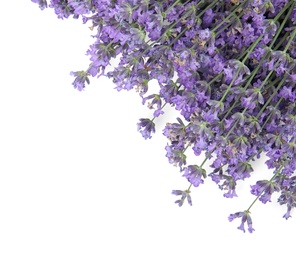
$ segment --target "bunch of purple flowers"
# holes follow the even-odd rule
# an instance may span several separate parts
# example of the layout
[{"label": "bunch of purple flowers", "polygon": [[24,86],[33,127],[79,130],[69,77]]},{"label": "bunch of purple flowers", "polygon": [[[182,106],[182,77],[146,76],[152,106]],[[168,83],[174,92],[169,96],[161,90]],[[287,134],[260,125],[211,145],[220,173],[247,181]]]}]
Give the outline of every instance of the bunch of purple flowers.
[{"label": "bunch of purple flowers", "polygon": [[[275,172],[270,180],[262,180],[251,186],[251,193],[257,197],[248,209],[229,215],[229,221],[239,217],[242,223],[238,228],[245,231],[244,226],[247,222],[249,232],[253,231],[250,209],[258,199],[264,203],[271,201],[271,197],[274,192],[280,192],[278,203],[287,207],[284,218],[289,219],[291,210],[296,206],[296,122],[295,108],[296,92],[296,69],[295,65],[296,51],[296,0],[161,0],[51,0],[49,5],[61,19],[71,17],[82,17],[84,23],[91,22],[95,41],[86,53],[90,56],[91,63],[85,71],[71,72],[75,77],[73,84],[79,91],[83,90],[90,77],[98,77],[104,75],[112,79],[118,91],[136,89],[142,98],[144,104],[149,102],[149,108],[154,110],[153,119],[141,118],[138,124],[138,129],[146,140],[155,132],[155,119],[164,113],[163,109],[166,104],[174,108],[181,113],[174,123],[167,123],[163,133],[167,138],[166,155],[170,163],[178,166],[190,185],[187,190],[174,190],[173,194],[181,197],[175,202],[181,207],[186,199],[191,206],[190,189],[204,183],[204,179],[208,176],[223,190],[226,198],[236,197],[236,185],[238,181],[248,178],[253,170],[251,163],[263,153],[268,157],[266,165]],[[196,156],[205,153],[205,159],[201,165],[187,165],[185,151],[191,148]],[[158,93],[148,94],[150,83],[155,78],[159,85]],[[111,71],[106,72],[111,60],[116,58],[120,61]],[[46,0],[33,0],[43,9],[48,6]],[[204,168],[205,161],[210,161],[212,172],[207,174]]]}]

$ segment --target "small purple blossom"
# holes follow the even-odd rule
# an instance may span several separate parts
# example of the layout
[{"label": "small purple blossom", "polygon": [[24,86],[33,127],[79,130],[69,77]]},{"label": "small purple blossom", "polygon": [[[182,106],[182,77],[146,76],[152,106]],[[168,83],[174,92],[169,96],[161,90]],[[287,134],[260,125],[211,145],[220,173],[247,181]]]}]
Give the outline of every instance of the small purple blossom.
[{"label": "small purple blossom", "polygon": [[47,1],[45,0],[30,0],[33,2],[38,4],[40,9],[43,10],[46,8],[47,8]]},{"label": "small purple blossom", "polygon": [[180,207],[182,206],[186,198],[187,198],[187,201],[190,206],[192,206],[192,202],[190,194],[190,191],[188,190],[183,190],[185,191],[179,190],[173,190],[172,193],[174,195],[181,196],[181,198],[180,199],[175,201],[179,206]]},{"label": "small purple blossom", "polygon": [[138,128],[138,130],[142,135],[145,139],[149,139],[153,136],[150,135],[153,133],[155,133],[155,125],[153,121],[147,118],[142,118],[138,120],[141,121],[137,124]]},{"label": "small purple blossom", "polygon": [[183,152],[183,144],[181,147],[177,146],[174,144],[170,145],[167,145],[165,149],[166,149],[167,153],[166,154],[167,159],[168,157],[169,163],[170,163],[176,166],[178,165],[180,168],[184,165],[186,165],[186,156]]},{"label": "small purple blossom", "polygon": [[263,181],[257,181],[255,185],[251,185],[251,194],[258,196],[260,201],[265,204],[266,202],[270,202],[272,194],[276,191],[280,191],[279,186],[276,182],[272,182],[265,180],[261,180]]},{"label": "small purple blossom", "polygon": [[234,219],[239,218],[241,219],[241,225],[237,228],[241,230],[244,232],[245,232],[245,228],[244,226],[246,222],[247,224],[249,233],[253,233],[251,232],[255,231],[253,227],[252,226],[252,220],[250,216],[250,212],[249,211],[245,211],[241,212],[238,212],[230,215],[228,218],[228,219],[231,223]]},{"label": "small purple blossom", "polygon": [[69,74],[75,77],[74,83],[73,81],[72,86],[73,84],[74,88],[80,90],[78,91],[82,91],[85,87],[85,83],[89,84],[90,82],[88,76],[90,75],[87,72],[83,71],[75,71],[77,72],[72,72]]},{"label": "small purple blossom", "polygon": [[[165,113],[163,112],[162,107],[162,100],[160,96],[161,95],[153,94],[148,96],[144,98],[143,99],[142,104],[145,104],[147,100],[152,100],[152,101],[148,103],[148,108],[150,109],[155,109],[153,114],[156,118],[157,117]],[[154,106],[155,104],[157,108],[156,109],[154,108]]]},{"label": "small purple blossom", "polygon": [[296,207],[296,177],[294,176],[292,177],[287,177],[281,182],[282,184],[281,188],[282,188],[280,197],[278,199],[278,203],[281,205],[286,205],[287,207],[287,211],[284,215],[283,217],[286,219],[290,218],[291,216],[291,210]]},{"label": "small purple blossom", "polygon": [[184,173],[183,175],[194,187],[198,187],[199,185],[204,183],[203,177],[204,178],[206,178],[206,171],[200,167],[196,165],[189,165],[183,169]]},{"label": "small purple blossom", "polygon": [[[223,174],[223,171],[221,166],[217,166],[215,170],[211,173],[209,175],[216,184],[218,184],[218,186],[221,190],[225,191],[226,190],[228,191],[224,193],[223,196],[227,198],[232,198],[237,197],[236,190],[236,182],[233,178],[233,177]],[[221,160],[217,159],[216,159],[213,164],[217,163]]]}]

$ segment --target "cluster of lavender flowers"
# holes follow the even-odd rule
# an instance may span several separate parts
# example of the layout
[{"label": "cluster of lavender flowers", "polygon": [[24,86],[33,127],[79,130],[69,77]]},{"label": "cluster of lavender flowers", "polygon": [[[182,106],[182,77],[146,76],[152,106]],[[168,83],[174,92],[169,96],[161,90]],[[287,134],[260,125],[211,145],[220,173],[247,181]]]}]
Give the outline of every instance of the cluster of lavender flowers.
[{"label": "cluster of lavender flowers", "polygon": [[[73,84],[79,91],[83,90],[90,77],[98,77],[104,75],[112,79],[118,91],[136,89],[142,98],[143,104],[149,103],[149,108],[153,110],[154,119],[142,118],[138,124],[138,129],[146,140],[155,132],[155,119],[164,113],[163,108],[167,104],[181,113],[174,123],[167,123],[163,133],[167,138],[166,155],[170,163],[179,166],[181,173],[191,183],[187,190],[174,190],[173,194],[181,197],[175,202],[181,207],[186,199],[191,206],[190,188],[200,186],[208,175],[223,190],[226,198],[237,197],[236,188],[237,182],[248,178],[253,170],[251,163],[262,154],[267,155],[266,165],[275,172],[270,180],[262,180],[251,186],[251,193],[257,197],[248,209],[229,215],[229,221],[239,217],[242,223],[238,228],[244,231],[247,223],[249,233],[253,231],[250,210],[256,200],[266,203],[270,201],[274,191],[279,193],[278,203],[287,207],[284,218],[289,219],[291,210],[296,206],[296,177],[294,173],[296,166],[296,91],[295,87],[296,79],[295,59],[296,55],[296,13],[295,0],[164,0],[51,0],[49,5],[61,19],[71,17],[76,18],[81,17],[84,23],[91,22],[95,40],[87,52],[92,64],[84,71],[71,72],[75,77]],[[203,152],[206,158],[201,165],[187,165],[185,151],[190,148],[197,157]],[[154,94],[147,94],[153,79],[158,81],[159,91]],[[106,73],[106,69],[114,58],[119,60],[119,64]],[[48,6],[46,0],[33,0],[43,9]],[[206,161],[210,161],[211,173],[206,173],[204,166]]]}]

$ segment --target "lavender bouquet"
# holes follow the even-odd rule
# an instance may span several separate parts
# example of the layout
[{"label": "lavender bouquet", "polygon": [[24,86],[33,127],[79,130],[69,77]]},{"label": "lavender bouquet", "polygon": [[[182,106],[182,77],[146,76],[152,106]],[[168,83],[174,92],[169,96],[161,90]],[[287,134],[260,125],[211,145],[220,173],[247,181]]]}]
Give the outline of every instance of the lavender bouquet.
[{"label": "lavender bouquet", "polygon": [[[90,28],[94,34],[94,41],[87,52],[91,62],[86,70],[71,72],[75,79],[72,85],[81,92],[89,82],[89,77],[107,76],[113,80],[118,91],[136,89],[142,99],[142,103],[153,109],[153,119],[141,118],[138,123],[138,129],[145,139],[149,139],[155,131],[155,119],[164,113],[164,106],[174,108],[180,115],[174,123],[167,123],[163,131],[164,135],[168,140],[166,155],[170,163],[178,166],[182,174],[190,184],[186,190],[173,190],[173,194],[181,197],[175,202],[181,207],[185,200],[192,206],[190,193],[192,188],[204,183],[204,179],[208,176],[225,192],[223,197],[230,198],[236,197],[236,182],[247,179],[253,171],[252,162],[263,154],[267,156],[266,165],[275,171],[271,179],[257,181],[251,188],[251,194],[255,195],[255,200],[247,209],[230,215],[228,220],[241,219],[241,224],[238,228],[245,232],[245,223],[249,232],[253,231],[250,209],[258,199],[263,203],[269,202],[273,193],[278,191],[279,195],[277,200],[280,205],[286,205],[287,210],[283,217],[289,219],[291,211],[296,205],[296,122],[295,108],[296,92],[296,69],[295,65],[296,51],[296,0],[187,0],[50,0],[49,8],[53,8],[58,18],[81,17],[84,23],[92,23]],[[187,150],[191,148],[196,156],[205,154],[205,160],[199,165],[186,165],[186,154]],[[158,81],[158,91],[153,94],[149,93],[152,79]],[[42,9],[48,6],[46,0],[33,0]],[[210,161],[211,172],[207,173],[203,166]],[[110,67],[112,60],[118,60],[116,66]]]}]

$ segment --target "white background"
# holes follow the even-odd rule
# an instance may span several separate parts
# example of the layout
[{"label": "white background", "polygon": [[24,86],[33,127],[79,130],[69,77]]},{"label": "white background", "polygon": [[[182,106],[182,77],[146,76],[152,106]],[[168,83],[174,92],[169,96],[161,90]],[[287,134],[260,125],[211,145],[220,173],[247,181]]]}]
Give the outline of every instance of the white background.
[{"label": "white background", "polygon": [[[127,259],[131,260],[146,259],[260,259],[292,258],[295,244],[293,237],[296,225],[295,216],[288,220],[282,218],[286,208],[278,206],[276,202],[264,205],[259,202],[251,209],[255,232],[251,234],[236,230],[241,221],[228,222],[227,215],[246,209],[254,198],[249,192],[249,185],[260,179],[269,179],[271,175],[262,162],[257,163],[251,180],[240,184],[238,188],[238,199],[226,199],[216,185],[208,178],[205,184],[192,192],[193,206],[184,205],[181,209],[173,202],[178,198],[170,194],[173,189],[185,189],[189,186],[185,178],[180,176],[178,169],[168,163],[164,149],[166,140],[161,131],[167,118],[160,119],[157,134],[150,140],[143,140],[135,125],[140,117],[148,117],[152,113],[143,105],[135,92],[117,92],[111,82],[105,78],[91,79],[91,84],[82,92],[73,89],[70,71],[86,69],[89,63],[86,50],[92,42],[91,31],[79,20],[58,20],[52,10],[40,11],[37,5],[28,1],[15,0],[2,2],[0,54],[1,75],[0,110],[0,260],[21,259],[39,260],[50,259],[60,260],[87,259]],[[191,162],[198,163],[202,159],[191,158]]]}]

